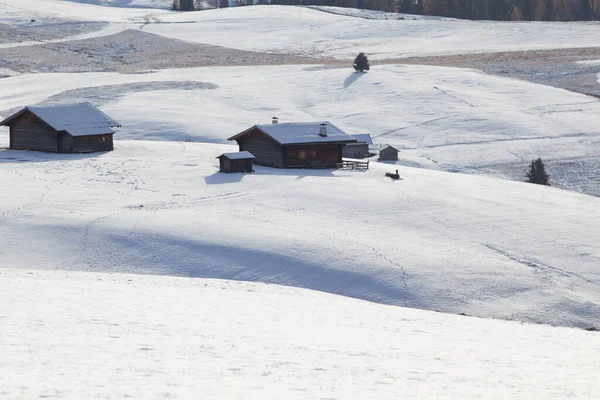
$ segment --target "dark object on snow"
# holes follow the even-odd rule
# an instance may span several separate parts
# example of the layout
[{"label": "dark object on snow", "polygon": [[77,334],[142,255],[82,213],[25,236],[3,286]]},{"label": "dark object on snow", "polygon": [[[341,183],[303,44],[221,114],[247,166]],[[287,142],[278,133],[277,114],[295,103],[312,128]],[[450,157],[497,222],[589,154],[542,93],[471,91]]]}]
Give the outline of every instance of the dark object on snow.
[{"label": "dark object on snow", "polygon": [[378,160],[381,161],[396,161],[398,160],[398,156],[399,150],[389,145],[387,145],[379,151],[379,156]]},{"label": "dark object on snow", "polygon": [[342,149],[346,144],[358,142],[357,140],[329,122],[297,123],[279,123],[278,118],[273,118],[272,124],[256,125],[228,139],[234,140],[238,143],[240,151],[248,151],[255,156],[255,164],[281,168],[336,168],[338,164],[342,162]]},{"label": "dark object on snow", "polygon": [[63,153],[84,153],[113,150],[113,127],[121,127],[118,123],[89,103],[80,103],[76,104],[33,107],[29,106],[0,122],[0,126],[10,126],[10,148],[17,150],[32,150]]},{"label": "dark object on snow", "polygon": [[545,172],[545,167],[543,162],[541,158],[536,159],[532,161],[530,165],[529,170],[526,174],[526,182],[550,186],[549,180],[550,176]]},{"label": "dark object on snow", "polygon": [[400,178],[398,171],[397,169],[395,173],[386,173],[385,175],[388,177],[392,178],[394,180],[399,180]]},{"label": "dark object on snow", "polygon": [[362,52],[356,56],[353,66],[355,70],[355,71],[360,72],[368,71],[370,69],[370,65],[368,59],[365,54]]},{"label": "dark object on snow", "polygon": [[253,172],[253,161],[255,158],[252,154],[246,151],[239,152],[225,153],[218,157],[220,164],[220,172],[232,173],[235,172]]}]

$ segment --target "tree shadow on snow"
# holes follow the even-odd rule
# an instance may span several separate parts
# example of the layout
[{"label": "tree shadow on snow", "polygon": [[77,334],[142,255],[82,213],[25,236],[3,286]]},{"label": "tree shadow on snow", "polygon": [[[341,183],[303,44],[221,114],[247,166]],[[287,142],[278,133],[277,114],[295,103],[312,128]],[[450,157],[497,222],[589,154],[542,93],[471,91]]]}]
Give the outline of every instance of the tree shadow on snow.
[{"label": "tree shadow on snow", "polygon": [[344,88],[347,88],[353,84],[360,78],[365,74],[361,72],[354,72],[345,79],[344,84],[343,83]]}]

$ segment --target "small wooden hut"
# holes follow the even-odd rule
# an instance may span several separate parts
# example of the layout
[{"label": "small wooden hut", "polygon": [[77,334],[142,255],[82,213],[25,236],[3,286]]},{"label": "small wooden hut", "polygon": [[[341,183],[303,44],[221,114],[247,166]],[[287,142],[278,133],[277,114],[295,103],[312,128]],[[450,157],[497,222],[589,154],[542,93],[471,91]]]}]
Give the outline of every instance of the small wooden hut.
[{"label": "small wooden hut", "polygon": [[80,103],[67,105],[41,106],[37,107],[28,106],[4,120],[0,122],[0,126],[8,126],[10,130],[10,148],[18,150],[32,150],[63,153],[69,153],[107,151],[113,151],[113,127],[121,127],[118,123],[89,103]]},{"label": "small wooden hut", "polygon": [[256,125],[228,139],[234,140],[238,143],[240,151],[249,151],[256,157],[254,161],[256,164],[281,168],[336,168],[342,161],[342,149],[346,144],[356,142],[357,140],[329,122],[295,123],[279,123],[277,118],[273,118],[272,124]]},{"label": "small wooden hut", "polygon": [[381,161],[396,161],[398,160],[398,156],[399,150],[389,145],[384,146],[379,152],[379,156],[378,160]]},{"label": "small wooden hut", "polygon": [[230,173],[237,172],[253,172],[253,161],[255,158],[250,152],[246,151],[239,152],[225,153],[217,157],[220,162],[220,172]]}]

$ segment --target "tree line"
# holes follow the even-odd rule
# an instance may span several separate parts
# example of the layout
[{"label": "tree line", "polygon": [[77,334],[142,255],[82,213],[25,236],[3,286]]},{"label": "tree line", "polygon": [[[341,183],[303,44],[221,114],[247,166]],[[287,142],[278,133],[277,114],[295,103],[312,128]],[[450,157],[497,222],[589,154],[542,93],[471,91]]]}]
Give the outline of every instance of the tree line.
[{"label": "tree line", "polygon": [[[377,10],[400,13],[448,17],[476,20],[533,21],[591,21],[600,20],[600,0],[231,0],[203,0],[215,7],[226,7],[230,4],[236,6],[259,4],[302,5],[334,6]],[[202,2],[199,0],[174,0],[174,3],[180,3],[194,9],[192,4]]]}]

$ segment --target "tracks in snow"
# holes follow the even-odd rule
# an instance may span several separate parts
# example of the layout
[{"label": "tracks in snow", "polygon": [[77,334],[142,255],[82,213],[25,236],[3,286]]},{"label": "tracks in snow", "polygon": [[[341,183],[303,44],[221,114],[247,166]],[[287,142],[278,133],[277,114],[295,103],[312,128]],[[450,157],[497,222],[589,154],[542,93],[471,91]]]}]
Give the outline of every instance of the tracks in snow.
[{"label": "tracks in snow", "polygon": [[533,269],[537,272],[546,273],[552,273],[567,278],[575,278],[600,287],[600,282],[595,281],[575,272],[568,271],[555,267],[549,265],[537,260],[517,255],[501,249],[493,245],[488,244],[484,244],[484,246],[509,259],[527,267]]}]

